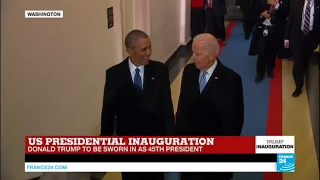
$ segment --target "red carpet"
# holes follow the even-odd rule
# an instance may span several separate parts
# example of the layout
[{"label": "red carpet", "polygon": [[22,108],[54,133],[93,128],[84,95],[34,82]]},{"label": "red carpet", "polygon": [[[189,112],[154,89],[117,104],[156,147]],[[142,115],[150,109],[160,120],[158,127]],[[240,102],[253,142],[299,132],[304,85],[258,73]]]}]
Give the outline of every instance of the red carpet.
[{"label": "red carpet", "polygon": [[[277,136],[281,136],[282,134],[282,60],[278,59],[276,61],[276,66],[274,74],[275,76],[271,81],[270,88],[269,105],[268,114],[267,125],[267,129],[266,134],[271,136],[273,135]],[[264,173],[264,180],[283,180],[283,176],[282,173]]]},{"label": "red carpet", "polygon": [[[229,39],[235,26],[236,26],[236,22],[234,21],[230,21],[227,26],[226,29],[226,41]],[[222,51],[225,46],[226,45],[223,45],[221,41],[219,41],[220,49],[220,53],[218,54],[218,58],[219,57]]]}]

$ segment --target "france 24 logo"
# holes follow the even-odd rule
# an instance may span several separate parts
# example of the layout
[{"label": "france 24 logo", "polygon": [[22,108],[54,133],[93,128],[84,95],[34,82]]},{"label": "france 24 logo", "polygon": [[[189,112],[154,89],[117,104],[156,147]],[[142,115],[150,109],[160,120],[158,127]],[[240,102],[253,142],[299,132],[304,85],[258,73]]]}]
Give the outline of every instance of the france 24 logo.
[{"label": "france 24 logo", "polygon": [[295,154],[277,154],[277,172],[295,172]]}]

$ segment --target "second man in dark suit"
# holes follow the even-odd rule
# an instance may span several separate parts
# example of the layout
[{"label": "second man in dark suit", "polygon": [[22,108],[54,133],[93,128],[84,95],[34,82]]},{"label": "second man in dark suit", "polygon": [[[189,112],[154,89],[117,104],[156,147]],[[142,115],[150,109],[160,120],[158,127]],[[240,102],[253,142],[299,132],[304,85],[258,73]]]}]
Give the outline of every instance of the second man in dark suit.
[{"label": "second man in dark suit", "polygon": [[[241,77],[237,73],[223,65],[217,58],[220,48],[216,38],[207,33],[198,35],[194,38],[192,46],[194,63],[187,65],[183,72],[180,95],[178,105],[176,120],[176,135],[202,136],[240,136],[244,121],[244,114],[243,93]],[[232,173],[181,173],[181,180],[207,180],[211,179],[220,180],[230,180],[232,177]]]},{"label": "second man in dark suit", "polygon": [[227,44],[226,43],[226,33],[224,21],[225,16],[227,13],[226,1],[224,0],[205,0],[206,20],[207,26],[207,30],[206,32],[220,39],[221,39],[223,45]]},{"label": "second man in dark suit", "polygon": [[284,46],[291,49],[293,56],[294,62],[293,71],[293,75],[296,87],[292,95],[294,97],[298,97],[302,92],[302,88],[304,84],[304,76],[311,58],[311,56],[318,45],[320,41],[319,40],[319,0],[300,0],[292,2],[292,6],[286,29]]},{"label": "second man in dark suit", "polygon": [[257,10],[257,6],[256,5],[258,0],[236,0],[236,8],[241,10],[243,15],[243,28],[245,35],[245,39],[247,40],[249,39],[257,19],[255,11]]},{"label": "second man in dark suit", "polygon": [[254,55],[258,54],[256,69],[257,74],[255,80],[256,83],[260,83],[264,78],[266,73],[269,78],[273,78],[276,59],[277,54],[279,58],[289,58],[290,56],[288,52],[286,53],[288,50],[283,47],[283,40],[285,29],[285,27],[290,10],[290,0],[261,0],[257,6],[260,12],[259,13],[260,18],[257,20],[257,24],[254,30],[253,35],[251,42],[249,51],[249,55]]},{"label": "second man in dark suit", "polygon": [[[169,78],[169,72],[167,66],[162,63],[150,60],[151,50],[151,43],[147,34],[139,30],[133,30],[126,36],[125,41],[126,49],[129,55],[124,61],[110,68],[106,72],[106,79],[104,91],[101,125],[101,136],[109,136],[113,134],[115,129],[118,136],[154,136],[173,135],[174,131],[174,115]],[[122,180],[129,180],[148,179],[157,180],[164,180],[164,173],[122,173]]]},{"label": "second man in dark suit", "polygon": [[205,32],[206,25],[205,12],[205,0],[191,0],[191,35],[193,39],[196,35],[197,35]]}]

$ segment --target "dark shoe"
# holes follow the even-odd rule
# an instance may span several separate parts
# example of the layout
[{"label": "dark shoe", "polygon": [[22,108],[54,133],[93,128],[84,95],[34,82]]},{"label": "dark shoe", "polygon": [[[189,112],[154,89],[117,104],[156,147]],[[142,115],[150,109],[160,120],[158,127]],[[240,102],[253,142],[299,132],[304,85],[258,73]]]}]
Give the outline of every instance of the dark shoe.
[{"label": "dark shoe", "polygon": [[250,34],[245,34],[245,40],[249,40],[250,38]]},{"label": "dark shoe", "polygon": [[269,72],[268,74],[267,72],[267,76],[270,78],[274,78],[274,73],[273,72]]},{"label": "dark shoe", "polygon": [[256,76],[255,81],[256,83],[260,83],[263,79],[265,77],[261,76]]},{"label": "dark shoe", "polygon": [[303,92],[302,91],[301,89],[297,89],[292,93],[292,97],[296,97],[301,96],[299,95]]}]

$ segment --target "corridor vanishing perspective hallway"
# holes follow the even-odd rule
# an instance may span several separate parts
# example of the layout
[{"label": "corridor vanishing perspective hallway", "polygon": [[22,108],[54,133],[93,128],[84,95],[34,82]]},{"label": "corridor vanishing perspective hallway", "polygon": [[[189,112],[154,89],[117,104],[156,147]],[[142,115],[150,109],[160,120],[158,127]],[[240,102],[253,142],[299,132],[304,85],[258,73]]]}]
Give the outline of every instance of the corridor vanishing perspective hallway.
[{"label": "corridor vanishing perspective hallway", "polygon": [[[303,90],[303,94],[297,98],[292,98],[291,94],[294,89],[294,82],[291,74],[293,63],[292,61],[278,59],[276,63],[275,75],[275,79],[266,79],[259,84],[254,83],[256,61],[256,57],[248,56],[249,41],[243,40],[242,24],[238,22],[228,22],[227,27],[228,44],[224,47],[221,46],[221,53],[219,58],[223,64],[229,67],[241,75],[243,83],[245,110],[245,122],[242,135],[294,135],[296,139],[296,172],[292,173],[235,173],[233,180],[314,180],[319,179],[319,170],[316,149],[316,143],[319,139],[314,137],[315,132],[310,115],[306,89]],[[192,63],[191,57],[190,46],[185,49],[189,52],[183,57],[177,58],[177,60],[169,65],[172,83],[171,86],[173,103],[176,112],[183,69],[186,64]],[[121,180],[121,173],[107,173],[103,180]],[[179,180],[179,173],[167,173],[167,180]]]}]

